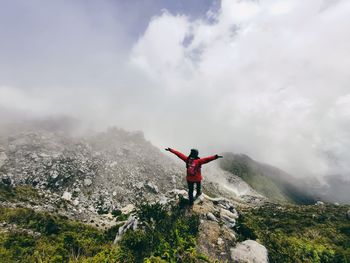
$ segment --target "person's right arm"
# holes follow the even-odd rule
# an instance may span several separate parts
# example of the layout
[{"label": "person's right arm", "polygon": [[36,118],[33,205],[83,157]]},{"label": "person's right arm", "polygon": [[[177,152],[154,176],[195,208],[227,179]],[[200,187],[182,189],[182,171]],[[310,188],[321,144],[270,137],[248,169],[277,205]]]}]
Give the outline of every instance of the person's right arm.
[{"label": "person's right arm", "polygon": [[187,156],[182,153],[171,148],[167,148],[164,150],[169,151],[177,156],[181,159],[186,162],[187,160]]}]

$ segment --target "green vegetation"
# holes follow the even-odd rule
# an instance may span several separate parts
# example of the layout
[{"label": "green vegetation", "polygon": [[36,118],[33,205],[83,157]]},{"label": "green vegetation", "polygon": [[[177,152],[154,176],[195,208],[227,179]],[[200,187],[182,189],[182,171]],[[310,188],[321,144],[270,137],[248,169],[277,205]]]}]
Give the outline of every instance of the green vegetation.
[{"label": "green vegetation", "polygon": [[270,262],[296,263],[307,262],[350,262],[350,221],[346,216],[346,212],[350,206],[320,205],[322,206],[296,206],[292,205],[282,206],[278,206],[271,204],[255,209],[249,209],[243,211],[237,225],[237,230],[240,235],[240,240],[251,239],[257,239],[266,246],[269,252]]},{"label": "green vegetation", "polygon": [[158,203],[152,204],[142,203],[137,206],[137,214],[141,222],[140,230],[127,232],[119,244],[120,248],[123,253],[120,258],[121,262],[154,262],[199,262],[200,256],[195,249],[196,243],[196,237],[198,233],[199,221],[198,215],[193,215],[186,213],[186,210],[180,205],[174,205],[168,209],[164,206]]},{"label": "green vegetation", "polygon": [[14,187],[12,187],[1,182],[0,183],[0,201],[11,201],[15,200],[22,201],[39,200],[40,198],[39,194],[38,193],[33,187],[26,185],[21,185]]},{"label": "green vegetation", "polygon": [[225,153],[225,158],[219,162],[222,169],[240,177],[258,192],[269,198],[271,200],[282,203],[311,204],[315,202],[314,198],[308,195],[308,194],[295,184],[295,179],[288,174],[277,168],[257,162],[245,155],[238,155],[230,153]]},{"label": "green vegetation", "polygon": [[0,221],[5,222],[12,227],[11,232],[0,232],[0,257],[7,262],[65,262],[74,261],[80,258],[92,257],[102,250],[110,247],[110,242],[109,235],[92,227],[76,222],[72,221],[60,216],[54,216],[47,213],[39,213],[30,209],[20,208],[0,208]]},{"label": "green vegetation", "polygon": [[[99,230],[91,226],[70,220],[64,217],[41,212],[36,212],[30,209],[22,208],[0,208],[0,222],[6,222],[6,227],[0,230],[0,257],[2,261],[10,263],[15,262],[84,262],[88,263],[107,262],[196,262],[210,262],[207,258],[196,251],[196,237],[198,233],[199,217],[188,212],[181,204],[172,206],[168,208],[158,203],[153,204],[143,203],[137,205],[136,213],[141,222],[137,231],[128,231],[123,237],[116,247],[111,244],[118,230],[118,225],[106,231]],[[2,231],[7,228],[11,231]]]}]

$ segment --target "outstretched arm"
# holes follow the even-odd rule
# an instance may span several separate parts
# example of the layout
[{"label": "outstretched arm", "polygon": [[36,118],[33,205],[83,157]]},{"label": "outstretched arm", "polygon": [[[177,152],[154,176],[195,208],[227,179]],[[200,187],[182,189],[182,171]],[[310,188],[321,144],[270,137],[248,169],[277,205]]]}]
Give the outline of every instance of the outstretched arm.
[{"label": "outstretched arm", "polygon": [[170,148],[166,148],[165,150],[169,151],[177,156],[181,159],[186,162],[187,160],[187,156],[180,152]]},{"label": "outstretched arm", "polygon": [[200,164],[204,164],[217,159],[219,158],[223,158],[223,157],[216,154],[216,155],[211,156],[203,158],[200,158],[199,161]]}]

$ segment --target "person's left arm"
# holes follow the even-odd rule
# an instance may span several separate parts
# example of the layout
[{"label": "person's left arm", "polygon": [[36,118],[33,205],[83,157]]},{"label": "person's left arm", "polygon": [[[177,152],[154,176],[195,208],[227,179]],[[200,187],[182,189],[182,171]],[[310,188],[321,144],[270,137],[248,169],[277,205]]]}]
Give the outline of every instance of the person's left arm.
[{"label": "person's left arm", "polygon": [[217,159],[219,158],[223,158],[223,157],[216,154],[216,155],[211,156],[203,158],[200,158],[198,161],[201,165]]}]

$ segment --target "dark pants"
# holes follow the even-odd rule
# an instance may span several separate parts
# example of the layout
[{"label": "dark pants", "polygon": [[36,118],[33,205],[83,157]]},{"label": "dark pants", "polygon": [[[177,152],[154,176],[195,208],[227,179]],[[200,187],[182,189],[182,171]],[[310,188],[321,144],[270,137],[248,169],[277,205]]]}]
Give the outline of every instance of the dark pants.
[{"label": "dark pants", "polygon": [[194,201],[193,193],[194,189],[194,184],[196,184],[196,192],[197,190],[196,197],[197,197],[201,195],[201,182],[191,182],[187,181],[188,187],[188,192],[190,205],[192,205]]}]

